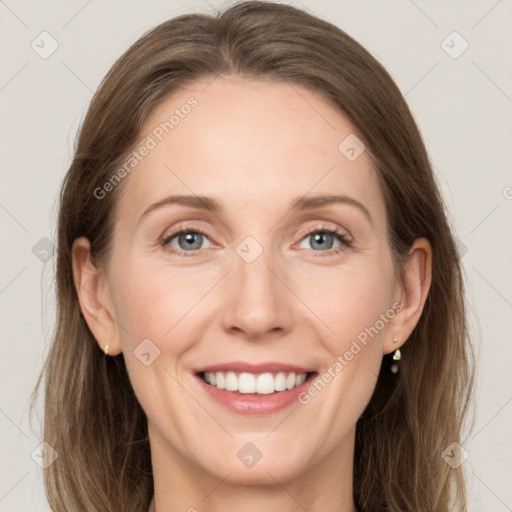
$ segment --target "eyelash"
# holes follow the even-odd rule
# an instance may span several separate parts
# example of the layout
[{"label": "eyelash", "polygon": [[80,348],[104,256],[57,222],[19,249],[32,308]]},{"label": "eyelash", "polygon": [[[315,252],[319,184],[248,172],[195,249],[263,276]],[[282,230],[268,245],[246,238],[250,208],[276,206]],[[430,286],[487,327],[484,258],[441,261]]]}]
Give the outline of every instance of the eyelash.
[{"label": "eyelash", "polygon": [[[339,254],[347,248],[351,247],[352,243],[342,231],[332,227],[323,225],[321,226],[317,226],[302,233],[301,236],[300,241],[313,234],[320,233],[327,233],[336,235],[341,243],[340,247],[323,251],[313,251],[313,253],[320,253],[315,256],[321,256],[323,252],[324,254],[331,255]],[[189,224],[163,238],[160,243],[164,247],[171,253],[187,257],[192,256],[196,256],[201,249],[197,249],[192,251],[181,251],[169,245],[170,241],[180,234],[188,233],[192,233],[204,235],[209,238],[212,236],[202,228],[199,227],[192,224]]]}]

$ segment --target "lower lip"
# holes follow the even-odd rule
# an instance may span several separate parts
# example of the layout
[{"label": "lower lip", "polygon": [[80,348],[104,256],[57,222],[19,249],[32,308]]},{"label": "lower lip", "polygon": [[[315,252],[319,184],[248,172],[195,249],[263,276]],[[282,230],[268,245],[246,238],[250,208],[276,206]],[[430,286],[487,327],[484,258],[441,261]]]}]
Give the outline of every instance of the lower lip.
[{"label": "lower lip", "polygon": [[270,394],[246,394],[219,389],[207,383],[198,375],[196,376],[203,388],[209,395],[213,399],[228,409],[240,414],[257,415],[262,415],[271,414],[280,411],[293,404],[298,402],[298,396],[309,387],[316,374],[313,374],[302,384],[294,389]]}]

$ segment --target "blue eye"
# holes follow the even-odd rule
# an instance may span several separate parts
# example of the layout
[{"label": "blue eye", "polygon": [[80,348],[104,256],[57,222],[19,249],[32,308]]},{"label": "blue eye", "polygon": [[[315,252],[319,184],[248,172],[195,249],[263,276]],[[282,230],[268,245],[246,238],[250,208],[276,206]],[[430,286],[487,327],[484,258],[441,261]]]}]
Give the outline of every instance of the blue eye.
[{"label": "blue eye", "polygon": [[316,248],[314,246],[322,250],[326,250],[331,249],[335,239],[334,235],[332,233],[322,232],[316,232],[309,235],[305,238],[312,240],[313,244],[312,248]]},{"label": "blue eye", "polygon": [[[351,246],[351,243],[345,235],[345,234],[334,228],[326,227],[320,229],[316,228],[313,230],[306,233],[302,240],[311,240],[310,245],[312,249],[318,248],[313,252],[326,252],[329,254],[335,254],[340,252],[346,248]],[[339,245],[333,249],[333,243],[337,238],[339,242]]]},{"label": "blue eye", "polygon": [[[197,227],[193,226],[186,226],[164,238],[160,243],[172,253],[183,256],[193,256],[198,255],[198,251],[212,246],[211,242],[205,244],[209,239],[207,234]],[[318,226],[303,235],[301,242],[308,239],[311,239],[311,250],[318,255],[331,255],[339,253],[352,245],[352,243],[344,233],[335,228],[327,226],[319,227]],[[337,238],[338,246],[332,248]],[[174,239],[177,242],[173,243]]]},{"label": "blue eye", "polygon": [[[207,238],[205,234],[199,231],[194,231],[187,229],[182,229],[166,238],[163,242],[165,246],[170,246],[172,252],[187,252],[199,250],[203,248],[204,239]],[[178,247],[173,246],[171,243],[175,238],[177,241]]]}]

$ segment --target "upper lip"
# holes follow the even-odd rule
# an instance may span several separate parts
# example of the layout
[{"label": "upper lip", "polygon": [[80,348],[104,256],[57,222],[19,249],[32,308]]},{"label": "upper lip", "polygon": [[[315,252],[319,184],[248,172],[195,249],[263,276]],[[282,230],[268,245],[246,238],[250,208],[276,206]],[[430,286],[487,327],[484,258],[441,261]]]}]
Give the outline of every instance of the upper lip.
[{"label": "upper lip", "polygon": [[238,372],[246,372],[255,374],[284,372],[305,373],[315,372],[315,369],[285,363],[275,362],[265,362],[256,364],[238,361],[234,361],[201,367],[195,370],[196,373],[209,372],[225,372],[229,371]]}]

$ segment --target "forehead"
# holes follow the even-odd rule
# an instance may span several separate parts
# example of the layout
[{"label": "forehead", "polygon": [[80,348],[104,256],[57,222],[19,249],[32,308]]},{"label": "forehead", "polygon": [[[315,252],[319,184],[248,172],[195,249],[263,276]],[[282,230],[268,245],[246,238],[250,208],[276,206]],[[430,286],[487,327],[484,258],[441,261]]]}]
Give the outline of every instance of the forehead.
[{"label": "forehead", "polygon": [[152,202],[160,200],[170,194],[194,194],[214,197],[228,209],[243,212],[253,205],[256,211],[268,213],[274,209],[281,209],[297,196],[326,193],[338,193],[350,196],[362,202],[378,216],[383,213],[384,206],[370,158],[365,151],[353,158],[359,151],[356,129],[342,111],[320,96],[297,84],[227,77],[196,81],[172,93],[149,116],[140,134],[135,150],[145,145],[151,148],[137,162],[130,174],[121,197],[120,207],[126,215],[136,217]]}]

